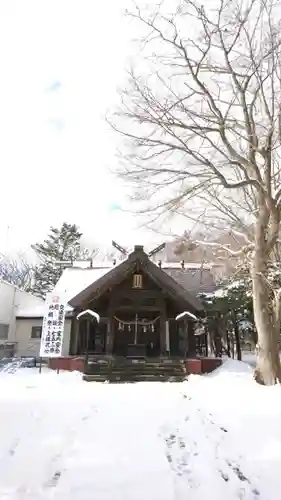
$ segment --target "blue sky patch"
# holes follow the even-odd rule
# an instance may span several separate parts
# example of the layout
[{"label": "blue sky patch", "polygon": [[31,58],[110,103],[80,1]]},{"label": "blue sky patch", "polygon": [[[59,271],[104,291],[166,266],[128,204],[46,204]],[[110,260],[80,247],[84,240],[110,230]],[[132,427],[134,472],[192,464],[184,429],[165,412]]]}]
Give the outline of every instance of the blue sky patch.
[{"label": "blue sky patch", "polygon": [[50,92],[56,92],[61,89],[61,85],[62,86],[60,81],[58,80],[57,80],[53,82],[48,86],[47,91]]},{"label": "blue sky patch", "polygon": [[121,205],[117,202],[112,202],[109,206],[109,210],[112,211],[118,211],[122,210],[122,209]]}]

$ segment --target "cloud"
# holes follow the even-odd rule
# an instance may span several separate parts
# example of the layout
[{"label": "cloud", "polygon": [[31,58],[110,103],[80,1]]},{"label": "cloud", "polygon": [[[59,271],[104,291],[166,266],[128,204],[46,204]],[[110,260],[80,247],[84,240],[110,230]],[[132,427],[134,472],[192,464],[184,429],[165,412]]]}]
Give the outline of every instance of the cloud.
[{"label": "cloud", "polygon": [[55,128],[55,129],[59,131],[63,129],[65,127],[65,123],[63,119],[59,118],[52,118],[50,119],[49,120],[49,124]]},{"label": "cloud", "polygon": [[[121,13],[122,5],[114,0],[109,0],[105,3],[87,0],[27,0],[23,2],[11,0],[0,3],[0,133],[1,139],[0,158],[2,187],[0,201],[0,251],[7,248],[5,228],[10,227],[8,247],[22,247],[35,240],[43,238],[50,225],[57,225],[66,220],[80,225],[81,229],[96,241],[110,241],[118,234],[127,241],[135,240],[135,217],[122,212],[116,205],[122,205],[126,195],[123,184],[108,173],[117,163],[115,153],[119,138],[110,131],[104,119],[107,109],[113,110],[117,102],[117,88],[123,80],[127,54],[128,33]],[[116,202],[116,191],[121,201]]]},{"label": "cloud", "polygon": [[62,85],[60,81],[55,81],[51,83],[47,88],[47,92],[51,92],[50,93],[59,91],[61,89]]}]

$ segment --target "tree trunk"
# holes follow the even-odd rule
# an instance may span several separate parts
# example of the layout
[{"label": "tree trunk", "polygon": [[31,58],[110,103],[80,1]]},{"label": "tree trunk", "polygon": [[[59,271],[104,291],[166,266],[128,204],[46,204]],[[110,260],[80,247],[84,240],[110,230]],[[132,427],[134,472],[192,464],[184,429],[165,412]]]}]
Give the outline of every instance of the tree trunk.
[{"label": "tree trunk", "polygon": [[208,339],[208,349],[206,350],[210,351],[207,353],[210,354],[212,357],[215,353],[215,349],[214,336],[213,327],[209,327],[207,331],[207,335],[206,336]]},{"label": "tree trunk", "polygon": [[260,250],[256,250],[254,255],[252,271],[253,293],[253,300],[254,316],[258,339],[257,350],[257,363],[254,377],[257,382],[264,385],[273,385],[281,381],[281,368],[279,356],[278,342],[280,326],[275,321],[275,315],[273,309],[273,304],[269,286],[266,280],[266,263],[261,254]]},{"label": "tree trunk", "polygon": [[231,355],[232,359],[235,359],[235,347],[234,338],[233,331],[231,331]]},{"label": "tree trunk", "polygon": [[230,359],[231,355],[231,349],[230,344],[229,333],[227,329],[226,330],[226,341],[227,351],[227,355]]},{"label": "tree trunk", "polygon": [[[216,358],[217,357],[221,357],[222,355],[222,340],[218,325],[218,323],[217,323],[215,328],[214,335],[215,353]],[[218,320],[219,322],[219,319]]]},{"label": "tree trunk", "polygon": [[[255,345],[257,345],[258,341],[257,332],[255,324],[253,326],[252,333],[251,331],[252,335],[252,339]],[[254,320],[253,318],[253,322],[254,324]]]},{"label": "tree trunk", "polygon": [[234,309],[232,311],[232,317],[234,332],[235,337],[236,349],[237,360],[241,361],[242,357],[241,348],[240,338],[238,325],[237,322],[236,313]]},{"label": "tree trunk", "polygon": [[215,356],[221,358],[222,356],[222,340],[220,336],[217,336],[215,339]]}]

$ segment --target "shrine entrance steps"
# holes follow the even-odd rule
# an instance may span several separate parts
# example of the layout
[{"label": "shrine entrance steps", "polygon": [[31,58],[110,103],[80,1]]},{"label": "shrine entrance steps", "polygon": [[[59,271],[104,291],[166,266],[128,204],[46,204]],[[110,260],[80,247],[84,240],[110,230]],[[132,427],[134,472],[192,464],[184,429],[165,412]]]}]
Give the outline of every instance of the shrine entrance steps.
[{"label": "shrine entrance steps", "polygon": [[163,359],[159,358],[155,359],[150,358],[140,359],[132,359],[115,357],[111,359],[98,359],[94,356],[89,358],[85,366],[83,378],[85,381],[108,382],[113,383],[150,381],[153,382],[180,382],[184,380],[187,375],[184,361],[179,359]]}]

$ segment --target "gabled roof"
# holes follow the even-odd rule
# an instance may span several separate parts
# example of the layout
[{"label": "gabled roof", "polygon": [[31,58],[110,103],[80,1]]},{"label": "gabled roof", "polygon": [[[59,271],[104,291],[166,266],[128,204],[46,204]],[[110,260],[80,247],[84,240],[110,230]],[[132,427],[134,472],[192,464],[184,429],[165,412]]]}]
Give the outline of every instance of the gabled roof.
[{"label": "gabled roof", "polygon": [[173,267],[167,263],[167,266],[162,266],[163,270],[168,274],[185,289],[195,296],[201,293],[211,293],[217,288],[215,280],[211,270],[205,266],[201,266],[197,264],[197,267],[186,266],[182,269],[178,262],[177,267]]},{"label": "gabled roof", "polygon": [[142,271],[147,275],[172,298],[180,302],[183,307],[185,306],[191,308],[195,311],[204,310],[201,302],[184,288],[168,274],[149,259],[148,255],[143,250],[142,246],[136,246],[134,250],[125,261],[115,267],[99,277],[98,279],[87,286],[81,292],[74,296],[69,300],[69,304],[74,307],[79,307],[87,301],[90,297],[98,298],[110,288],[119,284],[128,276],[137,271]]}]

